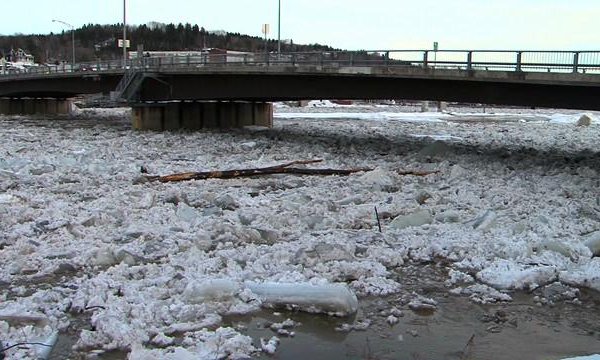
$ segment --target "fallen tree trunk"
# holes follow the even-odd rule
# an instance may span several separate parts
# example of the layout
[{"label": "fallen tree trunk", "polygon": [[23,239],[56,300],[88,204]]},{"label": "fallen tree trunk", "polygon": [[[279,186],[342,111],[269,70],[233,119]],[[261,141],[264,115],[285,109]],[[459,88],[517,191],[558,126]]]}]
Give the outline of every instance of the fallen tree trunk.
[{"label": "fallen tree trunk", "polygon": [[[212,179],[227,179],[268,175],[277,174],[316,175],[331,175],[346,176],[354,173],[372,171],[372,168],[338,169],[315,169],[292,167],[294,165],[302,165],[320,162],[323,160],[302,160],[274,166],[262,168],[243,169],[220,171],[196,172],[190,172],[174,174],[162,176],[144,176],[150,181],[157,181],[162,183]],[[398,173],[401,175],[408,175],[425,176],[436,172],[430,172],[407,171]]]}]

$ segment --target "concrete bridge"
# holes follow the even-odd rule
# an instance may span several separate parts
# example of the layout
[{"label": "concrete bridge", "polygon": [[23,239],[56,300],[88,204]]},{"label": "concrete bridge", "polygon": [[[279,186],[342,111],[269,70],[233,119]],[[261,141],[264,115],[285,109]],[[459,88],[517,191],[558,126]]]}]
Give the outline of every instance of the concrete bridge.
[{"label": "concrete bridge", "polygon": [[80,64],[80,71],[41,68],[35,68],[23,73],[0,73],[0,113],[22,113],[49,112],[63,108],[59,103],[79,94],[109,93],[134,107],[134,127],[159,130],[180,128],[231,127],[255,124],[268,126],[272,125],[272,108],[269,102],[280,101],[318,99],[399,99],[448,101],[526,106],[600,110],[600,51],[438,51],[417,50],[387,51],[335,52],[275,54],[225,54],[193,57],[143,58],[132,60],[126,70],[113,63]]}]

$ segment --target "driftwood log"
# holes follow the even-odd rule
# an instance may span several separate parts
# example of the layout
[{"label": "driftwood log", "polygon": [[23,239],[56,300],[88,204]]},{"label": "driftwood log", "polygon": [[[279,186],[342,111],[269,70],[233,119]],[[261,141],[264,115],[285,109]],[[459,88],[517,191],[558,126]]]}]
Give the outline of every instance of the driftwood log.
[{"label": "driftwood log", "polygon": [[[322,160],[318,159],[316,160],[305,160],[295,161],[270,167],[219,171],[197,172],[190,172],[166,175],[164,176],[144,176],[150,181],[157,181],[162,183],[212,179],[227,179],[268,175],[277,174],[316,175],[331,175],[346,176],[354,173],[361,172],[372,171],[372,168],[336,169],[316,169],[293,167],[295,165],[304,165],[322,162]],[[410,171],[397,172],[401,175],[425,176],[438,172]]]}]

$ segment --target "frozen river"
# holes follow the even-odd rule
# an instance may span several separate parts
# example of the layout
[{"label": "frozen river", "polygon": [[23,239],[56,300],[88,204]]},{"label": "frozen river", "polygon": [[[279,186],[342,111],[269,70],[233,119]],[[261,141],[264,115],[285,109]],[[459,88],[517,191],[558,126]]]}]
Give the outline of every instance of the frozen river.
[{"label": "frozen river", "polygon": [[[593,113],[591,126],[576,126],[583,114],[571,111],[497,110],[492,114],[470,109],[439,113],[417,113],[398,106],[322,107],[301,109],[278,106],[273,129],[252,128],[228,132],[160,133],[131,131],[124,109],[89,109],[74,119],[41,119],[0,116],[0,339],[4,347],[20,342],[52,342],[58,333],[59,350],[74,358],[112,352],[117,358],[148,359],[244,358],[272,353],[281,358],[302,358],[298,348],[316,342],[316,359],[334,348],[339,358],[511,358],[490,350],[509,345],[515,358],[524,351],[532,351],[544,359],[600,353],[597,291],[600,281],[600,210],[599,177],[600,125]],[[140,181],[142,168],[154,176],[181,172],[257,168],[310,159],[324,160],[308,167],[341,169],[372,168],[349,176],[304,176],[284,175],[164,184]],[[336,289],[330,304],[310,292],[286,294],[291,313],[272,294],[293,284],[299,289]],[[28,358],[44,353],[45,345],[6,349],[8,359]],[[432,172],[426,176],[400,175],[405,171]],[[540,338],[545,340],[535,347],[519,346]],[[563,340],[562,350],[552,345]]]}]

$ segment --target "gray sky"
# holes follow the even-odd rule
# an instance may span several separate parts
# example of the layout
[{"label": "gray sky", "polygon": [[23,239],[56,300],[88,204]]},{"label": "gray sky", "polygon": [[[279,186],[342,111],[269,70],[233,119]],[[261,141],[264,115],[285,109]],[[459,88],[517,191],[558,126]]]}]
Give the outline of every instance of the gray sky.
[{"label": "gray sky", "polygon": [[[292,39],[297,43],[319,43],[347,49],[413,49],[430,48],[433,41],[438,41],[441,49],[547,49],[600,50],[600,0],[360,0],[282,0],[282,39]],[[277,38],[277,0],[127,0],[128,23],[141,24],[151,21],[199,24],[209,30],[224,30],[259,36],[263,22],[271,25],[271,38]],[[57,19],[79,26],[88,23],[122,23],[123,0],[31,0],[27,2],[9,1],[2,3],[2,19],[0,23],[0,34],[61,32],[65,27],[50,20]]]}]

